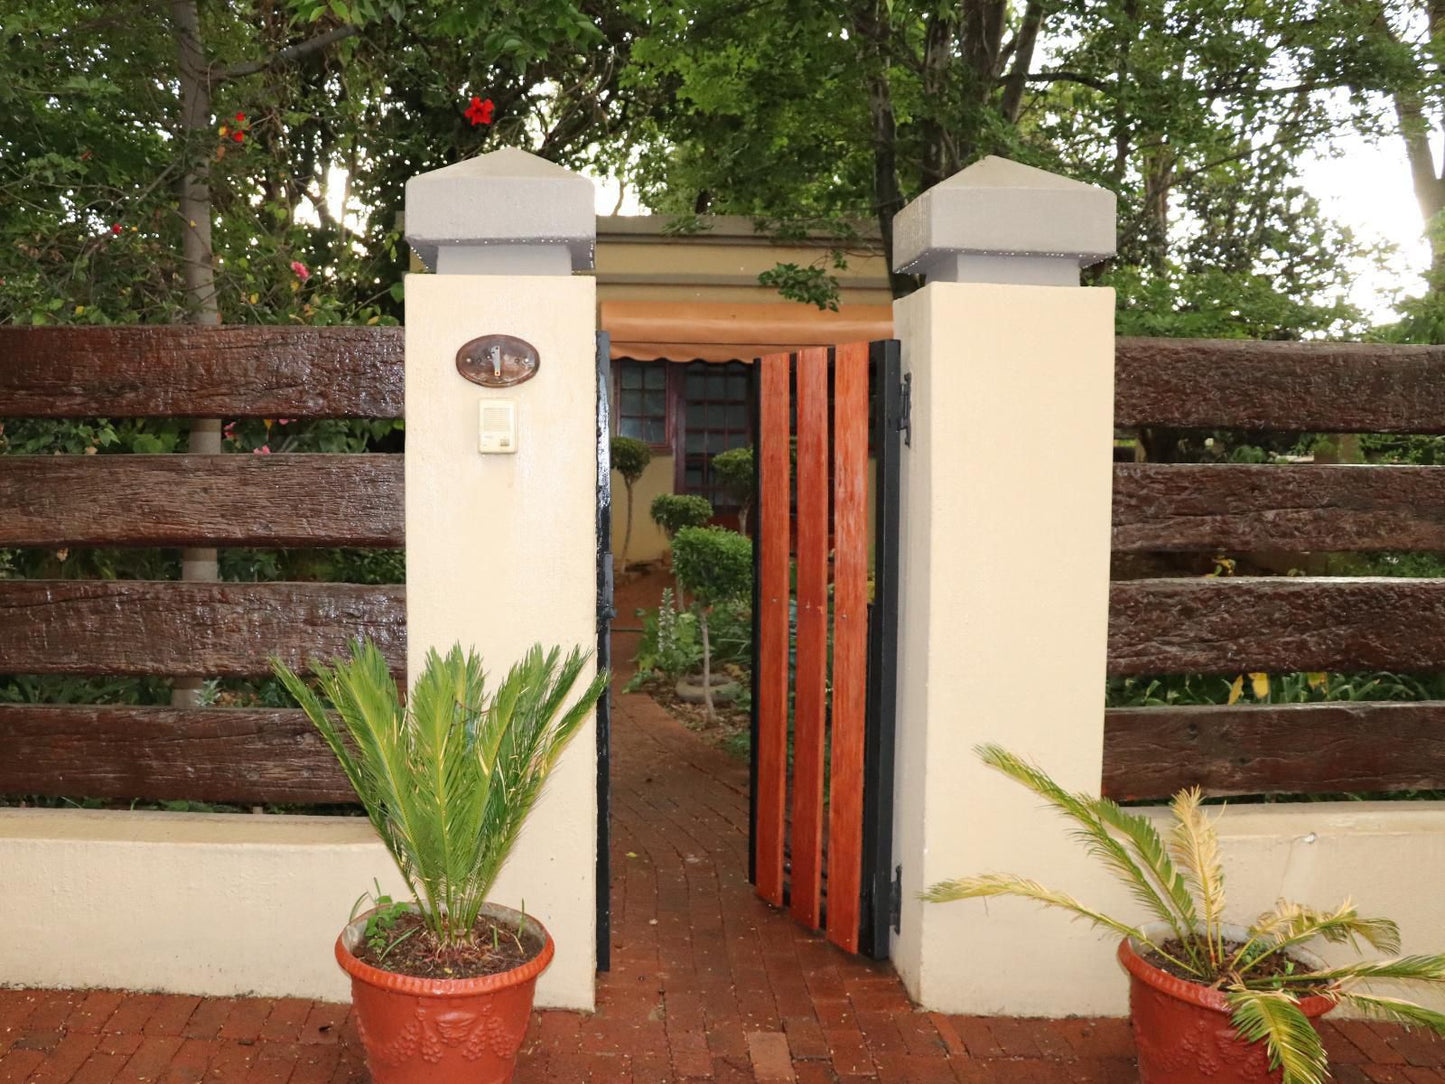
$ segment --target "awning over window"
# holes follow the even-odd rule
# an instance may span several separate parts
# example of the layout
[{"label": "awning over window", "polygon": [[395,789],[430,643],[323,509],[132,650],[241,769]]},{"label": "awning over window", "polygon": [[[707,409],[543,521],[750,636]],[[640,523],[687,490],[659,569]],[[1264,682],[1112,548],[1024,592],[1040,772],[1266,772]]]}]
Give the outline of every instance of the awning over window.
[{"label": "awning over window", "polygon": [[611,356],[616,359],[726,362],[736,360],[750,361],[758,356],[808,347],[891,338],[892,334],[892,307],[884,305],[843,306],[837,313],[796,302],[738,303],[607,301],[599,305],[600,328],[611,334]]}]

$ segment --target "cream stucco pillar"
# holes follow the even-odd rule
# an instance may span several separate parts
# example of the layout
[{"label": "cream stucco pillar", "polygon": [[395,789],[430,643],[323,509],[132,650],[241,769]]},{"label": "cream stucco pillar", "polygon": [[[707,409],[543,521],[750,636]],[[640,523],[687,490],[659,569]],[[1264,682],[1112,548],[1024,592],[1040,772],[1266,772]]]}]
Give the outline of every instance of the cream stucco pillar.
[{"label": "cream stucco pillar", "polygon": [[898,741],[894,854],[902,868],[903,908],[893,959],[914,998],[936,1011],[1019,1014],[1068,1012],[1069,984],[1109,967],[1110,946],[1059,916],[1008,901],[922,904],[916,895],[931,882],[967,873],[1012,870],[1064,885],[1089,871],[1059,825],[1019,788],[979,765],[971,749],[992,740],[1040,761],[1066,786],[1097,792],[1100,783],[1110,538],[1114,294],[1108,289],[1079,287],[1079,270],[1114,252],[1115,200],[1111,193],[998,158],[987,158],[926,193],[895,220],[895,264],[929,279],[921,290],[894,304],[905,372],[912,373],[912,440],[903,457]]},{"label": "cream stucco pillar", "polygon": [[[406,188],[406,229],[408,242],[437,274],[412,274],[406,279],[406,557],[409,672],[418,673],[427,649],[459,643],[478,648],[495,682],[532,642],[590,649],[596,644],[596,393],[594,280],[570,272],[591,267],[596,232],[592,182],[525,152],[508,148],[413,178]],[[525,908],[546,924],[558,944],[556,959],[538,984],[539,1005],[591,1009],[595,974],[596,738],[590,720],[566,751],[492,895],[497,902]],[[531,380],[509,387],[482,387],[458,373],[457,350],[472,339],[495,334],[514,336],[534,346],[541,363]],[[479,451],[482,407],[510,404],[516,429],[504,449]]]}]

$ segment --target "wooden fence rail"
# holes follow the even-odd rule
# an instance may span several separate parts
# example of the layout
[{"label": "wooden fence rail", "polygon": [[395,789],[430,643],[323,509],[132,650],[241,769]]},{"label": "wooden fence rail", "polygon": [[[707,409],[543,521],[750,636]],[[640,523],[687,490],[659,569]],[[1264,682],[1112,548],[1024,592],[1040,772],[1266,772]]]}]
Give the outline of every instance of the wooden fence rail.
[{"label": "wooden fence rail", "polygon": [[319,546],[398,547],[404,543],[403,457],[399,454],[133,455],[84,456],[2,456],[0,464],[0,546]]},{"label": "wooden fence rail", "polygon": [[[398,328],[224,327],[0,328],[0,417],[398,418],[403,414],[403,331]],[[401,455],[0,457],[0,546],[398,546],[404,542]],[[0,580],[0,670],[6,673],[263,676],[274,654],[294,664],[340,651],[355,635],[377,639],[398,671],[404,666],[404,588],[349,585]],[[1445,671],[1445,580],[1242,578],[1129,580],[1111,585],[1108,671],[1115,675],[1317,670]],[[309,803],[344,800],[347,790],[299,714],[288,710],[0,706],[0,793]],[[1118,709],[1107,712],[1104,788],[1117,797],[1159,797],[1192,782],[1215,794],[1445,788],[1445,703],[1328,703],[1305,705]],[[1445,433],[1445,346],[1120,339],[1116,354],[1116,421],[1122,427],[1230,428],[1314,432]],[[1120,552],[1445,550],[1445,467],[1143,464],[1115,468],[1113,547]]]},{"label": "wooden fence rail", "polygon": [[145,417],[398,418],[402,416],[404,334],[400,327],[276,327],[232,326],[213,328],[168,325],[127,327],[0,327],[0,417]]}]

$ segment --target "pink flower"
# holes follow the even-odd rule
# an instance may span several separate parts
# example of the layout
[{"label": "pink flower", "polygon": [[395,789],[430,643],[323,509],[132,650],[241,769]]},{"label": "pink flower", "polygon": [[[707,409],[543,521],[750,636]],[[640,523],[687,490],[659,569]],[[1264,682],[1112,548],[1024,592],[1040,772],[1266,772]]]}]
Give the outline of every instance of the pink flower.
[{"label": "pink flower", "polygon": [[294,274],[303,282],[309,279],[310,273],[306,266],[301,261],[292,261],[290,267]]},{"label": "pink flower", "polygon": [[233,421],[223,426],[223,438],[230,440],[236,440],[235,431],[237,422]]},{"label": "pink flower", "polygon": [[277,419],[278,424],[283,426],[291,423],[294,419],[283,419]]},{"label": "pink flower", "polygon": [[271,450],[268,445],[263,445],[253,450],[253,455],[267,455],[271,454]]}]

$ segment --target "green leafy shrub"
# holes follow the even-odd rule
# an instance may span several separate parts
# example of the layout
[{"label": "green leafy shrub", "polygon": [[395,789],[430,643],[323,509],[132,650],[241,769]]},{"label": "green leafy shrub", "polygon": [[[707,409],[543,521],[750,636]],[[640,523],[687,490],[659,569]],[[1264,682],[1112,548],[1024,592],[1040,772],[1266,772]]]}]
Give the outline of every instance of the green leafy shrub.
[{"label": "green leafy shrub", "polygon": [[738,502],[739,533],[747,535],[747,521],[753,500],[755,485],[755,457],[753,446],[743,446],[722,452],[712,457],[710,467],[714,476],[722,485],[725,491]]},{"label": "green leafy shrub", "polygon": [[703,659],[697,614],[677,610],[672,588],[664,588],[658,609],[637,611],[643,623],[643,631],[636,656],[637,672],[626,686],[630,692],[648,681],[664,678],[674,681],[694,669]]},{"label": "green leafy shrub", "polygon": [[622,476],[626,492],[626,508],[625,531],[621,555],[621,565],[624,570],[627,566],[633,523],[634,495],[635,484],[641,477],[652,458],[652,453],[647,444],[634,438],[618,436],[612,438],[610,448],[611,464]]},{"label": "green leafy shrub", "polygon": [[[1173,972],[1203,986],[1216,988],[1228,997],[1237,1034],[1244,1042],[1265,1041],[1272,1068],[1282,1069],[1282,1084],[1318,1084],[1328,1077],[1328,1058],[1319,1036],[1298,1005],[1302,998],[1319,994],[1380,1019],[1445,1034],[1445,1015],[1398,998],[1373,996],[1359,989],[1361,982],[1445,984],[1445,955],[1397,956],[1401,941],[1394,921],[1361,916],[1348,901],[1324,911],[1283,900],[1248,927],[1241,944],[1226,933],[1224,875],[1217,832],[1202,808],[1199,788],[1181,791],[1172,802],[1173,823],[1163,838],[1150,820],[1103,798],[1065,791],[1038,767],[993,744],[976,749],[984,763],[1024,786],[1069,820],[1077,838],[1144,908],[1156,925],[1142,927],[1092,909],[1066,894],[1014,874],[990,873],[933,884],[922,896],[931,903],[1004,896],[1028,899],[1061,910],[1132,941],[1140,953],[1167,962]],[[1320,968],[1290,953],[1317,940],[1357,947],[1362,941],[1388,957]]]},{"label": "green leafy shrub", "polygon": [[702,527],[712,518],[714,511],[710,502],[701,496],[678,494],[660,494],[653,499],[650,508],[651,516],[670,541],[682,530],[691,527]]},{"label": "green leafy shrub", "polygon": [[334,717],[314,691],[290,669],[274,661],[274,671],[331,748],[409,888],[428,935],[443,950],[470,943],[480,910],[561,752],[605,689],[608,675],[601,671],[568,708],[563,707],[588,658],[575,648],[564,660],[559,648],[532,647],[488,696],[480,656],[454,646],[444,658],[433,649],[404,703],[380,651],[372,643],[356,643],[349,658],[312,666],[319,686],[338,714]]},{"label": "green leafy shrub", "polygon": [[745,599],[751,593],[753,562],[751,541],[739,533],[718,527],[686,527],[679,531],[673,541],[674,569],[679,582],[693,597],[702,637],[703,679],[705,713],[711,719],[714,715],[711,684],[711,648],[709,632],[709,616],[715,606]]}]

